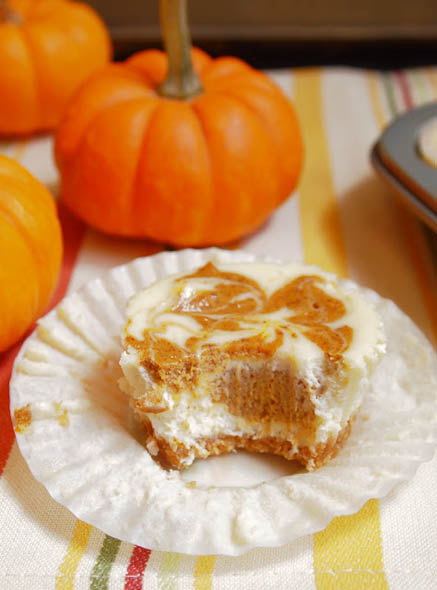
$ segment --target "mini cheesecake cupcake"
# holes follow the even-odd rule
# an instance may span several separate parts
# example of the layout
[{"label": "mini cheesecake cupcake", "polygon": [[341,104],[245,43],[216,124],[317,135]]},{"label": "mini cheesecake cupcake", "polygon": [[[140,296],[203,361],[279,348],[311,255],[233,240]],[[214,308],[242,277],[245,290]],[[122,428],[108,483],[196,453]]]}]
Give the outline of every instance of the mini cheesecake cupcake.
[{"label": "mini cheesecake cupcake", "polygon": [[124,349],[120,362],[124,376],[120,386],[128,394],[135,417],[144,432],[148,451],[174,469],[186,468],[196,459],[240,449],[279,455],[291,460],[297,460],[308,470],[314,470],[336,455],[347,439],[354,418],[361,405],[369,377],[385,350],[385,340],[381,320],[372,306],[352,287],[344,287],[335,277],[316,268],[298,264],[248,263],[232,264],[213,261],[190,273],[171,276],[159,281],[135,295],[127,305],[127,321],[123,336]]}]

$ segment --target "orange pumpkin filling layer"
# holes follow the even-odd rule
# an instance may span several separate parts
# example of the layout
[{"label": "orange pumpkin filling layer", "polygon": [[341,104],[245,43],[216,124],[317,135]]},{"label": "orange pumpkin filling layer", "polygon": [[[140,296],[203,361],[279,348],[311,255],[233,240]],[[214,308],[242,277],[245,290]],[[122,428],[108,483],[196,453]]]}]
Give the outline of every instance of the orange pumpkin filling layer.
[{"label": "orange pumpkin filling layer", "polygon": [[[371,308],[356,296],[342,294],[330,277],[305,271],[305,267],[293,265],[225,265],[221,268],[209,263],[192,273],[163,280],[133,298],[128,307],[128,321],[125,333],[125,351],[120,362],[125,375],[123,387],[131,397],[131,405],[146,434],[148,450],[176,469],[189,466],[195,458],[231,451],[236,448],[275,453],[301,462],[311,470],[334,456],[347,437],[351,422],[360,404],[362,385],[370,368],[378,358],[382,340],[379,321]],[[360,339],[354,333],[369,316],[374,323],[374,336],[363,356],[358,354]]]}]

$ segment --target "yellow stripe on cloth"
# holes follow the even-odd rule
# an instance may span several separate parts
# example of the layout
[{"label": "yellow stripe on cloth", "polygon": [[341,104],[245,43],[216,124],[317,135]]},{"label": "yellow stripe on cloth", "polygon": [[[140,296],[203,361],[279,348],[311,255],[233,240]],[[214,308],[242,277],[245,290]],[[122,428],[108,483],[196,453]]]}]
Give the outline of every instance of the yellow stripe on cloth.
[{"label": "yellow stripe on cloth", "polygon": [[325,530],[314,536],[314,564],[316,588],[320,590],[386,590],[388,586],[383,569],[383,563],[378,500],[370,500],[356,515],[335,518]]},{"label": "yellow stripe on cloth", "polygon": [[63,560],[59,568],[56,580],[56,590],[73,590],[74,586],[74,577],[80,561],[86,549],[92,529],[90,525],[78,520],[76,524],[70,544]]},{"label": "yellow stripe on cloth", "polygon": [[[322,79],[320,70],[296,70],[294,99],[304,135],[306,164],[299,187],[302,234],[306,262],[318,265],[341,276],[347,276],[347,259],[342,230],[339,206],[335,192],[323,115]],[[379,506],[377,500],[371,500],[355,515],[337,518],[323,531],[314,535],[314,559],[315,579],[317,590],[345,589],[386,589],[387,585],[383,569]]]},{"label": "yellow stripe on cloth", "polygon": [[368,78],[369,92],[373,109],[375,114],[376,120],[380,128],[383,129],[387,121],[387,118],[384,114],[378,92],[377,76],[376,72],[368,72]]},{"label": "yellow stripe on cloth", "polygon": [[347,266],[343,236],[338,205],[335,194],[331,169],[329,163],[329,154],[324,125],[321,98],[321,73],[317,68],[307,70],[297,70],[295,74],[294,100],[303,133],[305,152],[305,160],[303,173],[299,183],[299,197],[302,235],[304,254],[306,262],[316,264],[328,271],[334,272],[343,277],[347,275]]},{"label": "yellow stripe on cloth", "polygon": [[212,576],[215,565],[216,557],[212,555],[208,556],[201,556],[197,558],[196,563],[194,569],[194,590],[212,590]]}]

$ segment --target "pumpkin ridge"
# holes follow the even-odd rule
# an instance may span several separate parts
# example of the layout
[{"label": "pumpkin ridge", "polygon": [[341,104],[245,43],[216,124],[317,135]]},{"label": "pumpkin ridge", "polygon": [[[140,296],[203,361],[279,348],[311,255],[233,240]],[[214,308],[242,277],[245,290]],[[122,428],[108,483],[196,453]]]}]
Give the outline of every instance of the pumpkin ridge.
[{"label": "pumpkin ridge", "polygon": [[[12,211],[5,206],[0,198],[0,213],[9,220],[10,223],[15,227],[22,238],[31,254],[31,256],[35,261],[38,268],[42,269],[44,275],[46,269],[49,275],[53,269],[48,266],[44,257],[35,249],[33,241],[30,238],[29,234],[26,230],[26,228],[14,214]],[[56,207],[51,208],[46,208],[45,214],[57,216]],[[13,199],[22,206],[18,198],[9,196],[9,200]],[[32,187],[25,187],[32,191]],[[60,233],[59,235],[60,240],[62,239]]]},{"label": "pumpkin ridge", "polygon": [[[56,62],[52,51],[47,43],[42,42],[42,38],[46,39],[51,35],[62,39],[63,44],[59,51],[62,55],[69,55],[71,45],[75,46],[75,51],[84,51],[89,48],[89,36],[77,34],[77,28],[89,25],[89,11],[85,5],[85,9],[80,2],[59,2],[59,6],[51,5],[41,6],[48,9],[39,16],[25,22],[22,28],[24,37],[30,50],[33,68],[35,75],[40,125],[40,130],[53,129],[57,126],[53,119],[53,111],[58,112],[57,119],[58,124],[60,116],[66,109],[65,97],[62,90],[55,103],[50,106],[50,97],[47,93],[47,86],[51,87],[52,94],[56,95],[54,88],[62,89],[65,84],[61,81],[55,86],[52,77],[55,73],[49,69],[48,65]],[[110,46],[106,52],[107,60],[111,55]],[[78,79],[75,90],[81,85]],[[59,104],[63,104],[63,108],[59,111]],[[92,71],[96,71],[97,64]],[[50,73],[47,76],[47,69]]]},{"label": "pumpkin ridge", "polygon": [[136,207],[135,196],[137,192],[136,188],[139,182],[140,168],[141,163],[143,154],[145,149],[145,145],[148,137],[151,123],[154,116],[160,105],[159,101],[156,100],[155,106],[150,114],[145,126],[143,136],[140,147],[137,153],[137,159],[135,165],[130,188],[130,196],[129,200],[128,200],[130,204],[129,211],[132,214]]},{"label": "pumpkin ridge", "polygon": [[126,66],[125,66],[128,71],[135,74],[139,76],[141,76],[142,80],[141,81],[147,86],[155,90],[155,85],[151,77],[148,73],[143,72],[136,68],[134,63],[133,65],[126,62]]},{"label": "pumpkin ridge", "polygon": [[[41,87],[39,79],[39,69],[37,65],[37,61],[34,57],[33,52],[34,45],[34,41],[29,33],[26,23],[24,23],[20,28],[26,50],[33,74],[33,78],[35,93],[35,99],[37,107],[35,110],[37,114],[37,120],[41,120],[43,111],[42,108],[42,98]],[[42,127],[45,128],[45,121]]]},{"label": "pumpkin ridge", "polygon": [[[27,188],[31,190],[34,185],[35,179],[28,170],[23,167],[18,161],[11,159],[9,163],[9,157],[0,154],[0,185],[2,179],[9,180],[12,173],[18,176],[16,180],[22,183],[23,187]],[[45,189],[44,198],[41,193],[36,193],[36,197],[38,200],[38,207],[43,207],[48,212],[55,215],[57,208],[53,197],[48,189],[43,185]]]},{"label": "pumpkin ridge", "polygon": [[[239,227],[238,234],[233,229],[232,236],[225,241],[231,241],[237,238],[241,235],[241,228],[244,227],[244,236],[255,230],[266,217],[265,211],[258,211],[257,216],[248,215],[248,211],[253,210],[254,204],[249,196],[244,204],[244,208],[240,207],[238,214],[239,217],[237,227]],[[273,148],[273,141],[265,129],[259,122],[259,117],[242,101],[235,97],[225,93],[211,90],[210,92],[216,97],[221,97],[234,103],[238,109],[242,109],[249,114],[249,118],[254,122],[273,152],[277,153]],[[208,144],[208,134],[203,122],[203,114],[199,112],[198,107],[201,97],[193,101],[192,108],[196,110],[197,115],[201,122],[207,144]],[[274,201],[268,208],[271,212],[278,203],[280,199],[279,189],[281,185],[277,181],[276,193]],[[212,165],[211,172],[213,187],[215,183],[214,180],[217,177],[216,166],[213,166],[213,159],[210,155],[210,160]],[[280,173],[277,162],[277,158],[274,158],[274,165],[279,175]],[[207,228],[205,232],[208,236],[211,232],[211,228]],[[212,220],[213,222],[216,216],[213,209]],[[215,187],[212,194],[216,194]],[[242,199],[240,194],[240,203],[241,205]],[[218,202],[216,197],[213,202]]]},{"label": "pumpkin ridge", "polygon": [[[51,265],[47,264],[45,253],[35,247],[34,241],[26,228],[26,226],[14,213],[14,211],[6,206],[4,201],[0,198],[0,212],[16,230],[20,236],[30,254],[31,258],[35,261],[35,265],[38,269],[39,285],[39,297],[44,284],[50,282],[48,280],[55,270],[56,264],[55,260],[51,257]],[[41,199],[41,192],[35,192],[33,183],[28,181],[26,177],[14,178],[16,188],[22,188],[26,191],[32,191],[33,197],[38,199],[38,209],[42,206],[44,216],[52,216],[53,220],[57,215],[57,211],[53,199],[46,188],[49,199]],[[25,205],[15,196],[9,194],[8,201],[15,201],[19,207],[23,208],[27,217],[29,215]],[[10,177],[4,174],[0,174],[0,180],[3,175],[10,183]],[[59,229],[59,242],[62,243],[62,236]]]},{"label": "pumpkin ridge", "polygon": [[[4,205],[0,199],[0,213],[19,234],[29,253],[31,258],[35,261],[35,266],[39,269],[45,269],[45,265],[40,263],[43,262],[37,254],[33,245],[30,241],[29,236],[23,227]],[[39,273],[35,273],[38,278],[38,287],[35,291],[36,299],[34,312],[30,315],[34,316],[40,308],[41,302],[41,293],[42,287]]]},{"label": "pumpkin ridge", "polygon": [[[129,72],[134,72],[142,77],[143,83],[149,84],[151,88],[156,89],[158,83],[155,79],[157,74],[156,69],[158,69],[156,63],[162,64],[165,59],[163,51],[158,49],[149,49],[140,51],[127,58],[123,63],[123,67],[127,68]],[[155,71],[152,71],[149,62],[152,61]]]},{"label": "pumpkin ridge", "polygon": [[[265,137],[266,142],[269,144],[270,148],[276,155],[275,162],[276,170],[276,177],[281,179],[282,172],[278,163],[280,156],[274,141],[271,137],[263,118],[258,111],[243,98],[233,95],[232,90],[216,91],[216,95],[223,95],[233,99],[238,104],[243,107],[254,116]],[[280,187],[280,183],[278,183],[277,190],[277,196],[275,200],[275,206],[279,204],[281,200]]]},{"label": "pumpkin ridge", "polygon": [[[107,111],[134,104],[141,105],[151,103],[155,105],[153,109],[154,111],[158,105],[158,100],[150,97],[142,97],[138,98],[130,98],[126,100],[117,101],[107,105],[96,113],[89,121],[76,146],[72,155],[65,165],[64,174],[66,169],[74,171],[82,169],[82,153],[86,144],[89,140],[89,134],[93,132],[93,128],[99,123],[99,118],[108,116]],[[128,189],[119,194],[126,195],[124,205],[128,204],[125,209],[121,209],[118,204],[117,209],[120,223],[123,225],[125,220],[129,220],[129,213],[132,206],[130,196],[132,192],[138,168],[138,160],[134,167],[133,165],[132,179],[128,184]],[[95,227],[100,228],[96,217],[100,217],[96,212],[97,208],[93,209],[87,209],[87,214],[83,217],[87,223],[93,223]],[[75,211],[71,204],[71,191],[66,196],[61,186],[61,197],[68,207]],[[124,229],[118,235],[129,235],[129,223],[126,223]],[[140,150],[144,141],[144,137],[141,137]],[[146,130],[150,121],[146,121],[145,128]],[[97,202],[101,201],[100,197]]]},{"label": "pumpkin ridge", "polygon": [[157,100],[155,107],[152,112],[151,112],[144,129],[143,137],[141,141],[140,149],[139,149],[137,154],[137,158],[131,184],[129,201],[130,205],[130,211],[134,211],[136,206],[136,202],[135,197],[138,194],[137,187],[139,183],[140,173],[140,168],[143,154],[144,154],[146,143],[150,133],[150,125],[154,116],[160,105],[159,100]]},{"label": "pumpkin ridge", "polygon": [[[234,95],[231,88],[226,90],[218,90],[214,94],[227,96],[233,99],[242,105],[256,117],[261,128],[263,129],[268,142],[271,146],[272,151],[276,154],[276,158],[275,163],[277,163],[277,177],[280,178],[284,175],[279,164],[281,156],[280,151],[276,143],[272,138],[269,132],[268,126],[266,124],[265,119],[259,112],[259,111],[246,101],[245,98],[238,95]],[[278,194],[275,200],[275,205],[279,205],[282,201],[280,188],[281,184],[278,184]]]},{"label": "pumpkin ridge", "polygon": [[[208,159],[210,166],[210,177],[211,179],[213,200],[212,213],[211,217],[205,227],[204,235],[207,236],[211,234],[211,225],[216,217],[217,201],[215,183],[215,179],[217,175],[216,168],[217,168],[214,164],[214,159],[211,153],[212,148],[208,140],[208,130],[205,122],[203,113],[199,111],[198,104],[202,98],[207,95],[208,91],[195,98],[190,107],[194,110],[202,128],[207,149]],[[212,243],[216,240],[212,239],[210,243]],[[211,91],[216,95],[219,93]],[[230,240],[235,238],[230,238]]]},{"label": "pumpkin ridge", "polygon": [[[131,201],[133,211],[137,208],[138,197],[145,202],[148,200],[140,193],[139,188],[141,180],[141,164],[147,162],[148,144],[153,127],[153,119],[158,116],[161,109],[167,109],[170,102],[170,104],[175,101],[170,99],[164,100],[161,98],[157,100],[157,104],[148,121],[147,128],[144,134],[142,144],[138,154],[138,158],[136,167],[135,180],[132,185],[133,197]],[[159,238],[157,238],[155,229],[148,226],[145,234],[149,239],[160,242]],[[210,160],[210,155],[207,149],[204,133],[201,134],[208,159],[208,173],[210,170],[211,163]],[[200,126],[200,121],[194,112],[193,116]],[[192,111],[192,103],[186,103],[188,108]],[[203,231],[201,234],[197,233],[203,238]],[[178,243],[179,247],[182,243]]]},{"label": "pumpkin ridge", "polygon": [[[23,242],[14,225],[10,223],[8,218],[0,216],[0,244],[3,248],[3,252],[0,256],[1,264],[0,273],[3,283],[7,287],[0,290],[0,303],[2,312],[0,316],[0,355],[21,337],[33,322],[37,316],[40,295],[36,269],[27,247]],[[14,246],[13,257],[5,256],[5,242],[9,246],[12,242]]]},{"label": "pumpkin ridge", "polygon": [[[232,89],[226,90],[218,90],[214,93],[218,95],[223,95],[233,99],[239,104],[244,106],[247,110],[255,116],[260,126],[264,131],[267,138],[278,158],[280,157],[276,146],[274,141],[272,140],[264,121],[264,118],[260,115],[259,111],[250,104],[242,97],[233,94]],[[280,175],[280,171],[278,167],[278,176]]]},{"label": "pumpkin ridge", "polygon": [[[209,174],[211,189],[211,193],[212,205],[210,218],[205,225],[205,228],[202,235],[202,239],[198,242],[203,245],[210,243],[206,238],[209,234],[209,228],[213,219],[215,218],[214,212],[215,214],[216,203],[214,181],[214,169],[213,158],[211,152],[211,147],[208,141],[207,129],[203,117],[196,107],[197,97],[191,102],[190,106],[197,118],[202,129],[202,134],[205,146],[205,150],[208,158]],[[201,96],[207,95],[208,90],[206,88],[204,92]]]},{"label": "pumpkin ridge", "polygon": [[[55,136],[55,159],[57,164],[61,171],[63,170],[65,165],[69,165],[75,158],[77,153],[80,149],[83,140],[97,116],[103,113],[108,109],[118,104],[125,103],[142,99],[145,100],[153,100],[153,97],[146,95],[142,97],[131,97],[119,98],[118,100],[110,101],[94,112],[85,125],[79,138],[74,145],[74,149],[66,151],[64,149],[58,150],[57,146],[58,142],[57,137],[63,130],[64,122],[69,116],[69,109],[64,114],[63,119],[58,127]],[[112,64],[108,67],[111,67],[119,64]],[[136,73],[132,69],[129,73]],[[61,151],[62,153],[62,160],[61,157]]]},{"label": "pumpkin ridge", "polygon": [[[40,113],[40,97],[32,55],[27,39],[23,32],[23,26],[11,25],[4,25],[0,23],[3,32],[7,26],[6,36],[1,35],[0,72],[4,63],[9,61],[8,53],[13,50],[12,69],[16,71],[17,79],[9,85],[4,83],[9,79],[5,68],[6,76],[2,78],[0,94],[0,106],[2,113],[0,120],[0,134],[11,138],[27,129],[32,130],[37,127]],[[21,115],[18,125],[14,121],[19,113]],[[13,98],[8,100],[8,94],[13,93]],[[2,110],[6,106],[5,112]],[[11,110],[10,105],[13,105]]]},{"label": "pumpkin ridge", "polygon": [[[214,169],[213,163],[213,159],[211,154],[210,147],[207,137],[206,128],[203,119],[199,114],[195,107],[196,99],[190,103],[190,107],[197,119],[202,130],[202,134],[203,140],[205,147],[205,151],[207,155],[208,163],[208,174],[210,181],[211,193],[210,191],[212,203],[210,218],[205,226],[206,230],[204,229],[202,233],[202,239],[198,242],[205,245],[208,241],[204,239],[208,233],[208,226],[211,222],[214,217],[214,210],[215,206],[214,191],[213,169]],[[203,95],[208,91],[204,90]]]}]

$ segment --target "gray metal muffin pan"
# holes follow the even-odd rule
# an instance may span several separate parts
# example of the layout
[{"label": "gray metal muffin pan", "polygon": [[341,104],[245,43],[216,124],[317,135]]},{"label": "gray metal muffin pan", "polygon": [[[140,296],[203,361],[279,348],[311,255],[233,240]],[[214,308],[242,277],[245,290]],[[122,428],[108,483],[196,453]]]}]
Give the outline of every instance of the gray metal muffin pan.
[{"label": "gray metal muffin pan", "polygon": [[422,107],[412,110],[401,116],[388,126],[372,149],[371,160],[374,167],[379,174],[391,187],[404,204],[435,232],[437,232],[437,169],[425,161],[420,154],[417,147],[418,135],[423,128],[432,118],[437,117],[437,103],[431,103]]}]

